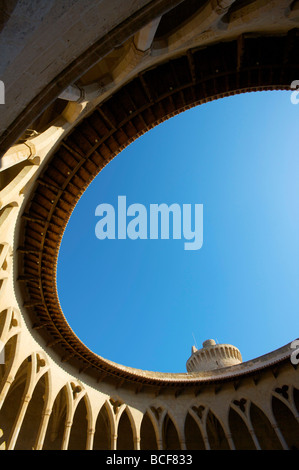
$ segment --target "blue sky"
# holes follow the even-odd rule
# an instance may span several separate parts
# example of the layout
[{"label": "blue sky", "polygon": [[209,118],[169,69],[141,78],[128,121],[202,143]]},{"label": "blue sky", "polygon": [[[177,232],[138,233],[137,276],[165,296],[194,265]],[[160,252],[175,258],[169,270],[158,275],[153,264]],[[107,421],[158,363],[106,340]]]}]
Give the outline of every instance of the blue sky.
[{"label": "blue sky", "polygon": [[[259,92],[234,96],[205,104],[174,117],[150,131],[128,147],[100,172],[79,201],[71,217],[63,237],[58,260],[57,283],[59,298],[66,319],[77,336],[93,351],[103,357],[127,366],[165,372],[183,372],[193,344],[200,348],[204,340],[214,338],[217,342],[233,344],[240,349],[244,362],[280,347],[298,337],[299,323],[299,152],[297,132],[299,124],[299,105],[291,104],[289,92]],[[196,251],[184,251],[184,240],[130,240],[99,240],[95,234],[96,223],[95,208],[102,203],[112,204],[117,212],[117,200],[120,195],[126,195],[128,205],[139,202],[149,209],[150,204],[203,204],[203,247]]]}]

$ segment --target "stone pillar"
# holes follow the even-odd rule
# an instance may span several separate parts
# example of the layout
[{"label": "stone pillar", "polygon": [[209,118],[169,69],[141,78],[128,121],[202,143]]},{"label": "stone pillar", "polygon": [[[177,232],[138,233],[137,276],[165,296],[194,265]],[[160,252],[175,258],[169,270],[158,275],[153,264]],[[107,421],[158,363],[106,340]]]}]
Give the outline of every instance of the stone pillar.
[{"label": "stone pillar", "polygon": [[209,442],[208,437],[206,434],[206,432],[204,436],[203,435],[203,440],[205,445],[205,449],[208,450],[210,450],[210,446]]},{"label": "stone pillar", "polygon": [[49,421],[52,410],[53,409],[47,408],[49,409],[46,409],[42,416],[41,422],[39,430],[35,448],[37,449],[35,450],[42,450],[46,433],[48,426]]},{"label": "stone pillar", "polygon": [[117,441],[118,435],[116,434],[112,434],[111,439],[111,450],[117,450]]},{"label": "stone pillar", "polygon": [[163,450],[163,443],[162,439],[157,439],[157,444],[158,450]]},{"label": "stone pillar", "polygon": [[86,446],[86,450],[93,450],[93,444],[94,440],[95,428],[89,428],[87,432],[87,439]]},{"label": "stone pillar", "polygon": [[185,440],[180,440],[181,450],[187,450],[186,444]]},{"label": "stone pillar", "polygon": [[249,431],[255,446],[257,450],[261,450],[260,445],[256,436],[254,430],[251,426],[248,426]]},{"label": "stone pillar", "polygon": [[28,406],[29,403],[31,399],[31,395],[30,394],[26,394],[23,399],[22,401],[20,410],[13,428],[13,431],[8,444],[8,450],[13,450],[15,446],[22,425]]},{"label": "stone pillar", "polygon": [[277,424],[274,425],[272,424],[274,431],[275,431],[278,438],[284,450],[289,450],[289,448],[279,428]]},{"label": "stone pillar", "polygon": [[73,421],[69,420],[67,422],[66,420],[65,426],[63,438],[62,444],[61,446],[61,450],[67,450],[68,448],[69,441],[72,424],[72,422]]},{"label": "stone pillar", "polygon": [[[271,408],[269,408],[267,413],[266,414],[280,442],[283,449],[285,450],[289,450],[289,448],[278,426],[276,420],[274,416]],[[265,413],[265,408],[264,411]]]},{"label": "stone pillar", "polygon": [[235,447],[232,437],[232,435],[228,433],[225,432],[225,436],[229,445],[230,450],[236,450]]},{"label": "stone pillar", "polygon": [[5,399],[10,387],[14,380],[14,377],[10,376],[9,375],[6,381],[0,394],[0,411],[2,407]]},{"label": "stone pillar", "polygon": [[134,440],[134,450],[140,450],[140,446],[141,438],[139,437],[135,437]]}]

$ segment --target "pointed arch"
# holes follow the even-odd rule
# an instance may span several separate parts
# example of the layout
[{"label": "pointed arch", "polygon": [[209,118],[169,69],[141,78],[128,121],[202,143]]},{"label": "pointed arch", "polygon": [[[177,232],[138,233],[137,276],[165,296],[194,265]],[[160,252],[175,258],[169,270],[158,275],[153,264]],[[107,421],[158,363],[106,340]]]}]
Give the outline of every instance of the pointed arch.
[{"label": "pointed arch", "polygon": [[17,450],[31,450],[35,448],[36,441],[38,434],[39,428],[41,423],[43,410],[44,408],[46,398],[47,400],[48,378],[48,373],[41,376],[38,382],[35,386],[34,391],[31,398],[24,418],[21,427],[14,449]]},{"label": "pointed arch", "polygon": [[13,382],[10,387],[7,394],[2,407],[0,410],[0,428],[2,432],[2,436],[0,441],[0,445],[4,448],[7,448],[14,425],[17,419],[18,415],[21,405],[24,392],[25,392],[30,366],[29,358],[26,358],[20,366],[17,372]]},{"label": "pointed arch", "polygon": [[140,435],[141,439],[141,450],[158,450],[158,442],[157,444],[158,439],[157,432],[150,413],[147,410],[143,417],[141,425]]},{"label": "pointed arch", "polygon": [[185,437],[185,441],[187,450],[205,450],[205,446],[202,434],[197,422],[190,412],[189,410],[186,416],[184,429]]},{"label": "pointed arch", "polygon": [[134,437],[132,425],[131,420],[128,413],[128,408],[126,407],[123,411],[121,415],[118,423],[117,440],[117,450],[134,450]]},{"label": "pointed arch", "polygon": [[53,405],[51,414],[47,429],[44,443],[43,448],[45,450],[59,450],[61,449],[64,431],[64,427],[66,419],[68,406],[67,393],[65,385],[59,392],[56,397]]},{"label": "pointed arch", "polygon": [[219,420],[213,412],[210,409],[207,414],[206,421],[206,429],[209,443],[211,450],[229,450],[230,448],[222,426]]},{"label": "pointed arch", "polygon": [[[4,347],[3,356],[4,354],[4,362],[0,364],[0,395],[4,387],[8,377],[11,372],[17,352],[18,347],[19,339],[18,335],[15,335],[8,340]],[[1,402],[0,404],[0,409],[1,407]]]},{"label": "pointed arch", "polygon": [[231,406],[229,410],[229,426],[232,437],[236,450],[256,450],[256,447],[254,443],[246,423],[245,421],[235,409]]},{"label": "pointed arch", "polygon": [[179,436],[177,429],[173,421],[168,412],[167,412],[165,416],[164,416],[162,428],[162,435],[163,449],[166,450],[180,450],[181,448]]},{"label": "pointed arch", "polygon": [[94,450],[111,450],[112,446],[111,438],[112,434],[112,429],[113,429],[112,425],[111,410],[106,401],[101,408],[96,421],[94,440],[93,447]]},{"label": "pointed arch", "polygon": [[80,400],[76,408],[72,423],[69,441],[68,444],[68,450],[85,450],[87,441],[88,419],[88,407],[87,398],[85,394]]},{"label": "pointed arch", "polygon": [[4,386],[6,380],[11,371],[17,355],[19,347],[20,341],[21,322],[20,315],[19,311],[17,309],[9,308],[4,310],[0,314],[0,394]]},{"label": "pointed arch", "polygon": [[282,400],[277,397],[273,395],[272,398],[272,411],[278,426],[290,450],[299,450],[299,425],[296,419],[290,409]]},{"label": "pointed arch", "polygon": [[251,402],[250,407],[250,419],[257,439],[262,450],[282,450],[281,444],[268,418],[264,412],[255,403]]}]

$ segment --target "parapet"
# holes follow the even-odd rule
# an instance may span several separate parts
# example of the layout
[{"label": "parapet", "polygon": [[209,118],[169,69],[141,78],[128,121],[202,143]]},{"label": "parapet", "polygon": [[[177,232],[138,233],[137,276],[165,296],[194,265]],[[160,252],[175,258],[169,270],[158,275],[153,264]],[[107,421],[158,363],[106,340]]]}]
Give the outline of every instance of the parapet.
[{"label": "parapet", "polygon": [[216,344],[215,340],[209,339],[203,342],[203,349],[196,349],[194,345],[192,348],[191,355],[186,364],[187,372],[194,372],[209,371],[226,367],[229,367],[238,364],[242,363],[242,357],[240,352],[235,346],[228,344]]}]

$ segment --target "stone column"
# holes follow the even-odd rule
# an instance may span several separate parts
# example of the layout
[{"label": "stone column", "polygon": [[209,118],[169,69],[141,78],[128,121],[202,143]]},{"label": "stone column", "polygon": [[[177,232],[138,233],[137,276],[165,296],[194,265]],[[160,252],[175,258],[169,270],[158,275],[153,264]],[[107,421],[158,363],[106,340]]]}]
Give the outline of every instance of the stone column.
[{"label": "stone column", "polygon": [[140,450],[140,444],[141,438],[139,437],[135,437],[134,440],[134,450]]},{"label": "stone column", "polygon": [[117,441],[118,435],[116,434],[112,434],[111,439],[111,450],[116,450],[117,448]]},{"label": "stone column", "polygon": [[94,436],[95,432],[95,428],[89,428],[87,432],[87,439],[86,446],[86,450],[92,450],[93,448]]},{"label": "stone column", "polygon": [[185,440],[180,440],[181,450],[187,450],[186,444]]},{"label": "stone column", "polygon": [[229,445],[230,449],[231,450],[235,450],[235,446],[232,438],[232,435],[225,432],[225,436]]},{"label": "stone column", "polygon": [[62,450],[67,450],[68,448],[69,441],[71,428],[72,426],[72,422],[73,421],[69,420],[67,422],[66,420],[65,426],[63,438],[61,449]]},{"label": "stone column", "polygon": [[254,430],[251,426],[248,426],[249,431],[255,446],[257,450],[261,450],[260,445],[256,436]]},{"label": "stone column", "polygon": [[52,409],[48,408],[50,409],[46,409],[42,416],[42,418],[39,430],[35,448],[37,449],[35,450],[42,450],[46,433],[48,426],[49,421],[52,410]]},{"label": "stone column", "polygon": [[277,424],[272,425],[272,426],[284,450],[289,450],[289,448],[279,428]]},{"label": "stone column", "polygon": [[14,380],[14,377],[10,376],[9,375],[6,381],[0,394],[0,411],[2,407],[5,399],[10,387]]},{"label": "stone column", "polygon": [[157,444],[158,450],[163,450],[163,443],[162,439],[157,439]]},{"label": "stone column", "polygon": [[210,446],[208,438],[206,434],[203,436],[204,445],[205,443],[205,448],[206,450],[210,450]]},{"label": "stone column", "polygon": [[[268,413],[266,413],[266,414],[281,444],[283,449],[285,450],[289,450],[289,448],[279,428],[271,408],[267,409]],[[264,412],[266,411],[264,407]]]},{"label": "stone column", "polygon": [[13,431],[8,444],[8,450],[13,450],[15,446],[22,425],[28,406],[29,403],[31,399],[31,395],[30,394],[26,394],[22,400],[21,407],[15,423],[13,429]]}]

